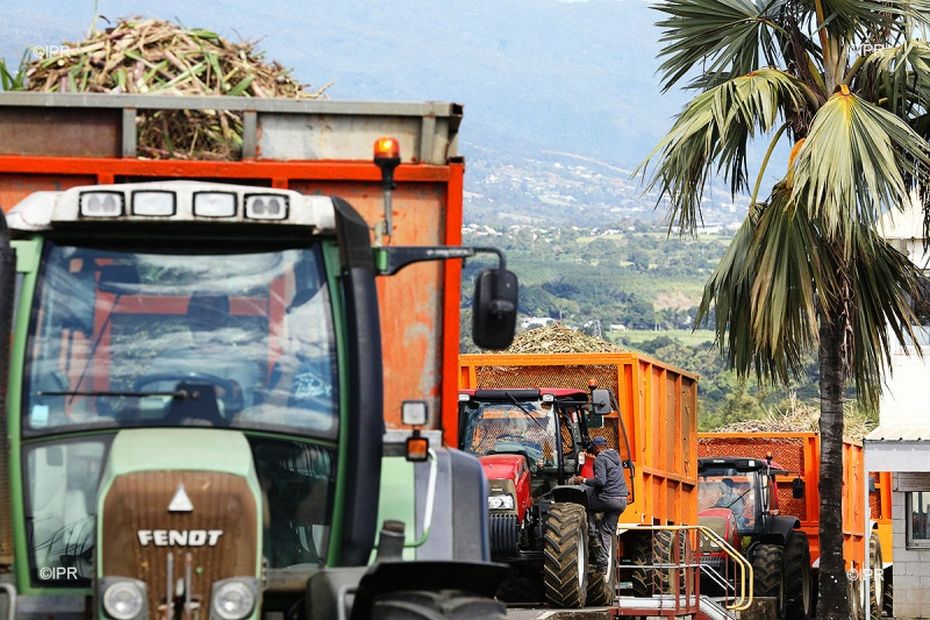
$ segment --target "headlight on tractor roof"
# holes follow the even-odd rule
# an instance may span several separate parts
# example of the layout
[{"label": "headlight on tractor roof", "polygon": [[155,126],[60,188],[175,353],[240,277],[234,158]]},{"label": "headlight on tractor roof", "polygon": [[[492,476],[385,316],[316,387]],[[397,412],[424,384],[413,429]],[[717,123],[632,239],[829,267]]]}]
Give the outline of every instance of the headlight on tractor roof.
[{"label": "headlight on tractor roof", "polygon": [[515,504],[513,495],[504,494],[502,495],[491,495],[488,499],[488,508],[491,510],[513,510]]},{"label": "headlight on tractor roof", "polygon": [[193,193],[193,215],[201,217],[219,218],[235,216],[237,211],[237,198],[236,194],[232,192],[212,191],[203,191]]},{"label": "headlight on tractor roof", "polygon": [[101,583],[103,609],[106,615],[114,620],[132,620],[147,618],[145,583],[136,580],[120,578],[110,578]]},{"label": "headlight on tractor roof", "polygon": [[245,215],[247,219],[266,220],[282,220],[287,218],[288,212],[288,201],[286,196],[271,194],[250,194],[245,197]]},{"label": "headlight on tractor roof", "polygon": [[80,216],[89,218],[118,217],[123,215],[123,203],[124,197],[122,192],[110,191],[87,191],[80,194]]},{"label": "headlight on tractor roof", "polygon": [[256,580],[251,578],[231,578],[214,583],[212,590],[210,620],[241,620],[251,615],[256,604],[258,584]]},{"label": "headlight on tractor roof", "polygon": [[133,215],[148,216],[152,217],[156,216],[169,217],[175,215],[176,211],[176,195],[174,192],[161,190],[140,190],[132,192],[131,203],[131,211]]}]

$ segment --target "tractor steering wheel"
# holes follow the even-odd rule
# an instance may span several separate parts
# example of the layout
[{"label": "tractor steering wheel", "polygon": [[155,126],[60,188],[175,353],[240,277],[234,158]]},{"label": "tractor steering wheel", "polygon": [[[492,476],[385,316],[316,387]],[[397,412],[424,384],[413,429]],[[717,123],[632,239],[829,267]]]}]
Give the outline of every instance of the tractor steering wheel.
[{"label": "tractor steering wheel", "polygon": [[182,383],[202,383],[211,385],[218,388],[218,400],[223,403],[224,411],[223,415],[228,420],[234,414],[242,410],[244,406],[243,392],[239,383],[233,380],[224,378],[214,374],[199,372],[188,372],[184,373],[172,372],[163,372],[140,376],[134,383],[134,390],[138,392],[146,392],[146,386],[156,383],[167,382],[176,385]]}]

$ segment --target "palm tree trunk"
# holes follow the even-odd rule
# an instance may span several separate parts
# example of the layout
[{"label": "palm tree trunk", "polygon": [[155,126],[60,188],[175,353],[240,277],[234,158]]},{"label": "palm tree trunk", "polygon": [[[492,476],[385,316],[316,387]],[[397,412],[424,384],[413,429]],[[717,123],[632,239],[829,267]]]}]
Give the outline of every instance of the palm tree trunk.
[{"label": "palm tree trunk", "polygon": [[846,375],[845,314],[842,302],[828,309],[828,316],[821,318],[819,351],[821,408],[819,427],[821,439],[820,472],[819,490],[820,496],[820,516],[819,533],[820,547],[819,596],[817,606],[817,619],[822,620],[850,620],[850,609],[843,553],[842,500],[843,486],[843,401]]}]

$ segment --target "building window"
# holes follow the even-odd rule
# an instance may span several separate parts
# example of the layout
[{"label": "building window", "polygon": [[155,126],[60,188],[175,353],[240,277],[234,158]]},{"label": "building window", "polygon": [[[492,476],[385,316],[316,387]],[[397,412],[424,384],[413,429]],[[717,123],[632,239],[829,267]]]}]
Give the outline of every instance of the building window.
[{"label": "building window", "polygon": [[906,539],[906,548],[930,548],[930,491],[914,491],[905,493]]}]

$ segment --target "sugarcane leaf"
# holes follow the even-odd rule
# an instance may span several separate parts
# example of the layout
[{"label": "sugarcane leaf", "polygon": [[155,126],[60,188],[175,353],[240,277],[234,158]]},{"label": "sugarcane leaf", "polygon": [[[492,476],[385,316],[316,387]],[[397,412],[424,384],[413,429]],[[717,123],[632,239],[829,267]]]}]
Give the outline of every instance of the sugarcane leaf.
[{"label": "sugarcane leaf", "polygon": [[236,96],[240,95],[251,85],[255,78],[255,75],[248,75],[238,82],[227,94],[230,96]]}]

